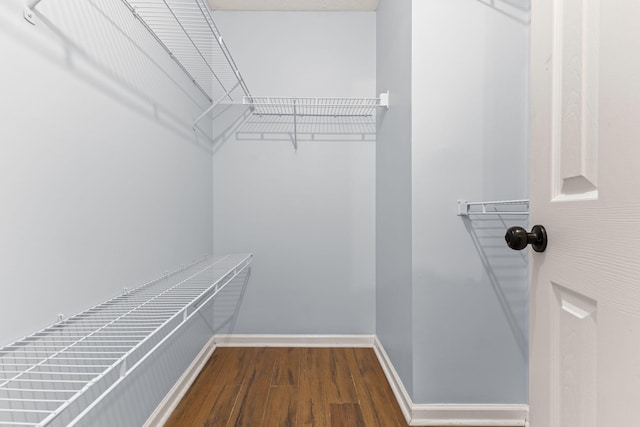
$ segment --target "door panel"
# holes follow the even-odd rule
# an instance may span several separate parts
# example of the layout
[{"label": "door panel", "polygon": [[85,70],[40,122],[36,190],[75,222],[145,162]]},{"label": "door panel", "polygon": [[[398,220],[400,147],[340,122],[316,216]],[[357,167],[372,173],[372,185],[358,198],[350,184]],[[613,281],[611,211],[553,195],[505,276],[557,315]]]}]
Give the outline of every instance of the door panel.
[{"label": "door panel", "polygon": [[554,200],[597,199],[598,104],[599,100],[598,80],[599,76],[599,0],[553,0],[553,38],[555,59],[553,77],[554,157]]},{"label": "door panel", "polygon": [[535,427],[603,427],[639,425],[637,413],[640,397],[640,3],[636,0],[537,0],[532,2],[531,129],[532,147],[531,222],[546,226],[549,241],[546,253],[531,253],[530,360],[530,426]]},{"label": "door panel", "polygon": [[553,359],[557,360],[556,390],[555,394],[558,398],[556,405],[555,416],[560,426],[595,427],[596,412],[597,354],[597,303],[593,300],[556,284],[552,284],[556,301],[554,310],[551,336],[555,343]]}]

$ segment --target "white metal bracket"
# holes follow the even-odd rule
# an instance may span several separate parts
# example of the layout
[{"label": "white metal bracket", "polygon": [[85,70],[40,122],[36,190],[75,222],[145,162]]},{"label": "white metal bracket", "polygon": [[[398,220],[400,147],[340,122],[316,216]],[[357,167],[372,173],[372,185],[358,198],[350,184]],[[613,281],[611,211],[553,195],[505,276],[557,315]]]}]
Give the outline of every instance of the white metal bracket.
[{"label": "white metal bracket", "polygon": [[29,0],[25,6],[23,10],[23,15],[25,19],[26,20],[33,25],[35,25],[36,24],[35,19],[35,12],[34,14],[35,7],[43,0]]},{"label": "white metal bracket", "polygon": [[382,107],[386,107],[388,110],[390,106],[389,99],[389,91],[387,91],[385,92],[380,94],[380,101],[379,105]]},{"label": "white metal bracket", "polygon": [[197,118],[195,120],[193,124],[193,129],[196,130],[199,122],[205,117],[217,106],[222,102],[225,98],[230,97],[231,92],[233,92],[241,83],[240,79],[231,89],[226,91],[226,93],[217,100],[210,106]]},{"label": "white metal bracket", "polygon": [[33,25],[35,25],[36,24],[34,11],[29,6],[25,6],[23,10],[23,15],[26,21]]},{"label": "white metal bracket", "polygon": [[457,215],[460,216],[468,216],[469,214],[469,204],[465,201],[458,201],[458,211]]}]

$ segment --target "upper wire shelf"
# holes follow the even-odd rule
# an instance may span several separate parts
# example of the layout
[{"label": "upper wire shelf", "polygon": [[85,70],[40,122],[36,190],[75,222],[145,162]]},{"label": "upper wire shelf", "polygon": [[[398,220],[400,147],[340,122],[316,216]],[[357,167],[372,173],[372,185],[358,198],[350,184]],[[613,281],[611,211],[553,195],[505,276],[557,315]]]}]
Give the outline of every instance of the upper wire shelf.
[{"label": "upper wire shelf", "polygon": [[207,304],[228,284],[249,267],[252,260],[251,253],[204,259],[139,287],[15,342],[0,348],[0,426],[69,426],[77,423],[120,382],[143,362]]},{"label": "upper wire shelf", "polygon": [[170,55],[184,68],[198,87],[207,94],[210,102],[226,94],[233,100],[229,92],[238,81],[245,94],[249,96],[249,92],[236,65],[213,20],[208,6],[204,0],[121,0],[149,30],[160,43],[165,46]]},{"label": "upper wire shelf", "polygon": [[[227,98],[232,102],[236,100],[233,91],[239,86],[242,90],[242,96],[250,96],[249,90],[214,21],[206,0],[120,0],[142,24],[177,64],[188,76],[193,83],[209,101],[218,103]],[[35,25],[34,8],[43,0],[30,0],[25,7],[24,18]],[[201,119],[204,115],[197,119],[194,125]],[[215,106],[208,108],[207,113]]]},{"label": "upper wire shelf", "polygon": [[244,96],[244,104],[252,106],[254,114],[258,115],[287,116],[313,116],[336,117],[369,117],[374,115],[377,107],[389,107],[389,97],[388,93],[381,94],[380,98],[317,98],[273,97],[258,97]]},{"label": "upper wire shelf", "polygon": [[[118,0],[123,3],[190,79],[200,91],[211,103],[193,123],[193,130],[200,129],[198,123],[203,119],[217,106],[228,99],[232,104],[239,100],[235,94],[238,88],[242,90],[243,103],[250,106],[253,114],[260,116],[286,116],[293,117],[292,137],[294,146],[297,151],[297,118],[307,116],[330,117],[374,117],[376,108],[381,107],[389,108],[389,92],[380,94],[379,98],[312,98],[256,97],[252,96],[214,21],[206,0]],[[44,0],[28,0],[24,12],[24,18],[32,24],[36,23],[34,9]]]},{"label": "upper wire shelf", "polygon": [[520,199],[516,200],[488,201],[475,202],[458,201],[458,216],[484,216],[488,215],[523,216],[529,215],[529,205],[530,201],[527,199]]},{"label": "upper wire shelf", "polygon": [[242,99],[244,104],[250,106],[253,114],[259,116],[293,117],[292,140],[295,151],[298,147],[299,117],[333,117],[369,118],[375,116],[376,108],[381,107],[389,108],[389,92],[381,93],[379,98],[341,98],[319,97],[260,97],[246,96]]}]

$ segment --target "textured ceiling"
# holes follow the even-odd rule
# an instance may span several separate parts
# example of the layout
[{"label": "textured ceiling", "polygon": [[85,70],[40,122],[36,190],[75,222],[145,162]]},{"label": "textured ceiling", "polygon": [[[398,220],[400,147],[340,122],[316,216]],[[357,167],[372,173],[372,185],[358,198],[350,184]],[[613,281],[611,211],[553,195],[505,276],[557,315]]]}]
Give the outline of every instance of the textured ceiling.
[{"label": "textured ceiling", "polygon": [[212,10],[247,11],[373,11],[377,9],[378,0],[209,0]]}]

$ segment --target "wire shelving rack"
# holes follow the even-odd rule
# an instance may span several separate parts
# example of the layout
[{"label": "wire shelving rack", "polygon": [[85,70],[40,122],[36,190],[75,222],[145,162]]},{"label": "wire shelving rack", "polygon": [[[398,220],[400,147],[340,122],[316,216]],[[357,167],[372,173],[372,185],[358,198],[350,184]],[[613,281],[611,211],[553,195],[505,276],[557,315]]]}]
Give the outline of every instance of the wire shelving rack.
[{"label": "wire shelving rack", "polygon": [[381,98],[306,98],[284,97],[256,97],[244,96],[244,103],[252,107],[255,114],[259,115],[286,116],[313,116],[336,117],[370,117],[374,115],[376,108],[381,106],[388,107],[388,97],[385,102],[385,94],[382,94]]},{"label": "wire shelving rack", "polygon": [[503,216],[529,216],[529,199],[519,199],[517,200],[487,201],[476,202],[458,201],[458,216],[494,216],[498,215]]},{"label": "wire shelving rack", "polygon": [[263,97],[245,96],[242,102],[250,107],[254,115],[261,116],[270,116],[293,117],[293,140],[294,148],[297,149],[298,135],[298,119],[304,117],[363,118],[371,118],[375,116],[377,108],[382,107],[389,108],[389,92],[380,94],[380,98],[346,98],[324,97]]},{"label": "wire shelving rack", "polygon": [[[193,123],[194,130],[198,129],[198,123],[203,119],[217,106],[227,100],[231,103],[239,101],[234,94],[238,88],[241,90],[244,104],[249,106],[254,114],[260,116],[293,116],[293,143],[297,150],[297,118],[306,116],[329,117],[374,117],[376,108],[381,107],[389,108],[389,92],[380,94],[379,98],[309,98],[277,97],[256,97],[252,96],[224,40],[213,19],[211,11],[206,0],[115,0],[123,3],[164,49],[208,100],[212,103]],[[28,0],[24,10],[24,18],[33,24],[37,23],[34,10],[43,0]]]},{"label": "wire shelving rack", "polygon": [[76,424],[124,378],[141,364],[185,323],[249,266],[253,257],[250,253],[204,259],[148,283],[24,338],[0,348],[0,426],[66,426]]},{"label": "wire shelving rack", "polygon": [[[194,128],[216,106],[227,99],[231,102],[239,100],[241,96],[252,96],[214,21],[206,0],[117,0],[122,2],[150,33],[153,37],[184,72],[199,90],[213,104],[194,121]],[[35,25],[34,9],[44,0],[29,0],[24,11],[24,18]],[[237,97],[233,93],[238,87],[243,93]]]}]

